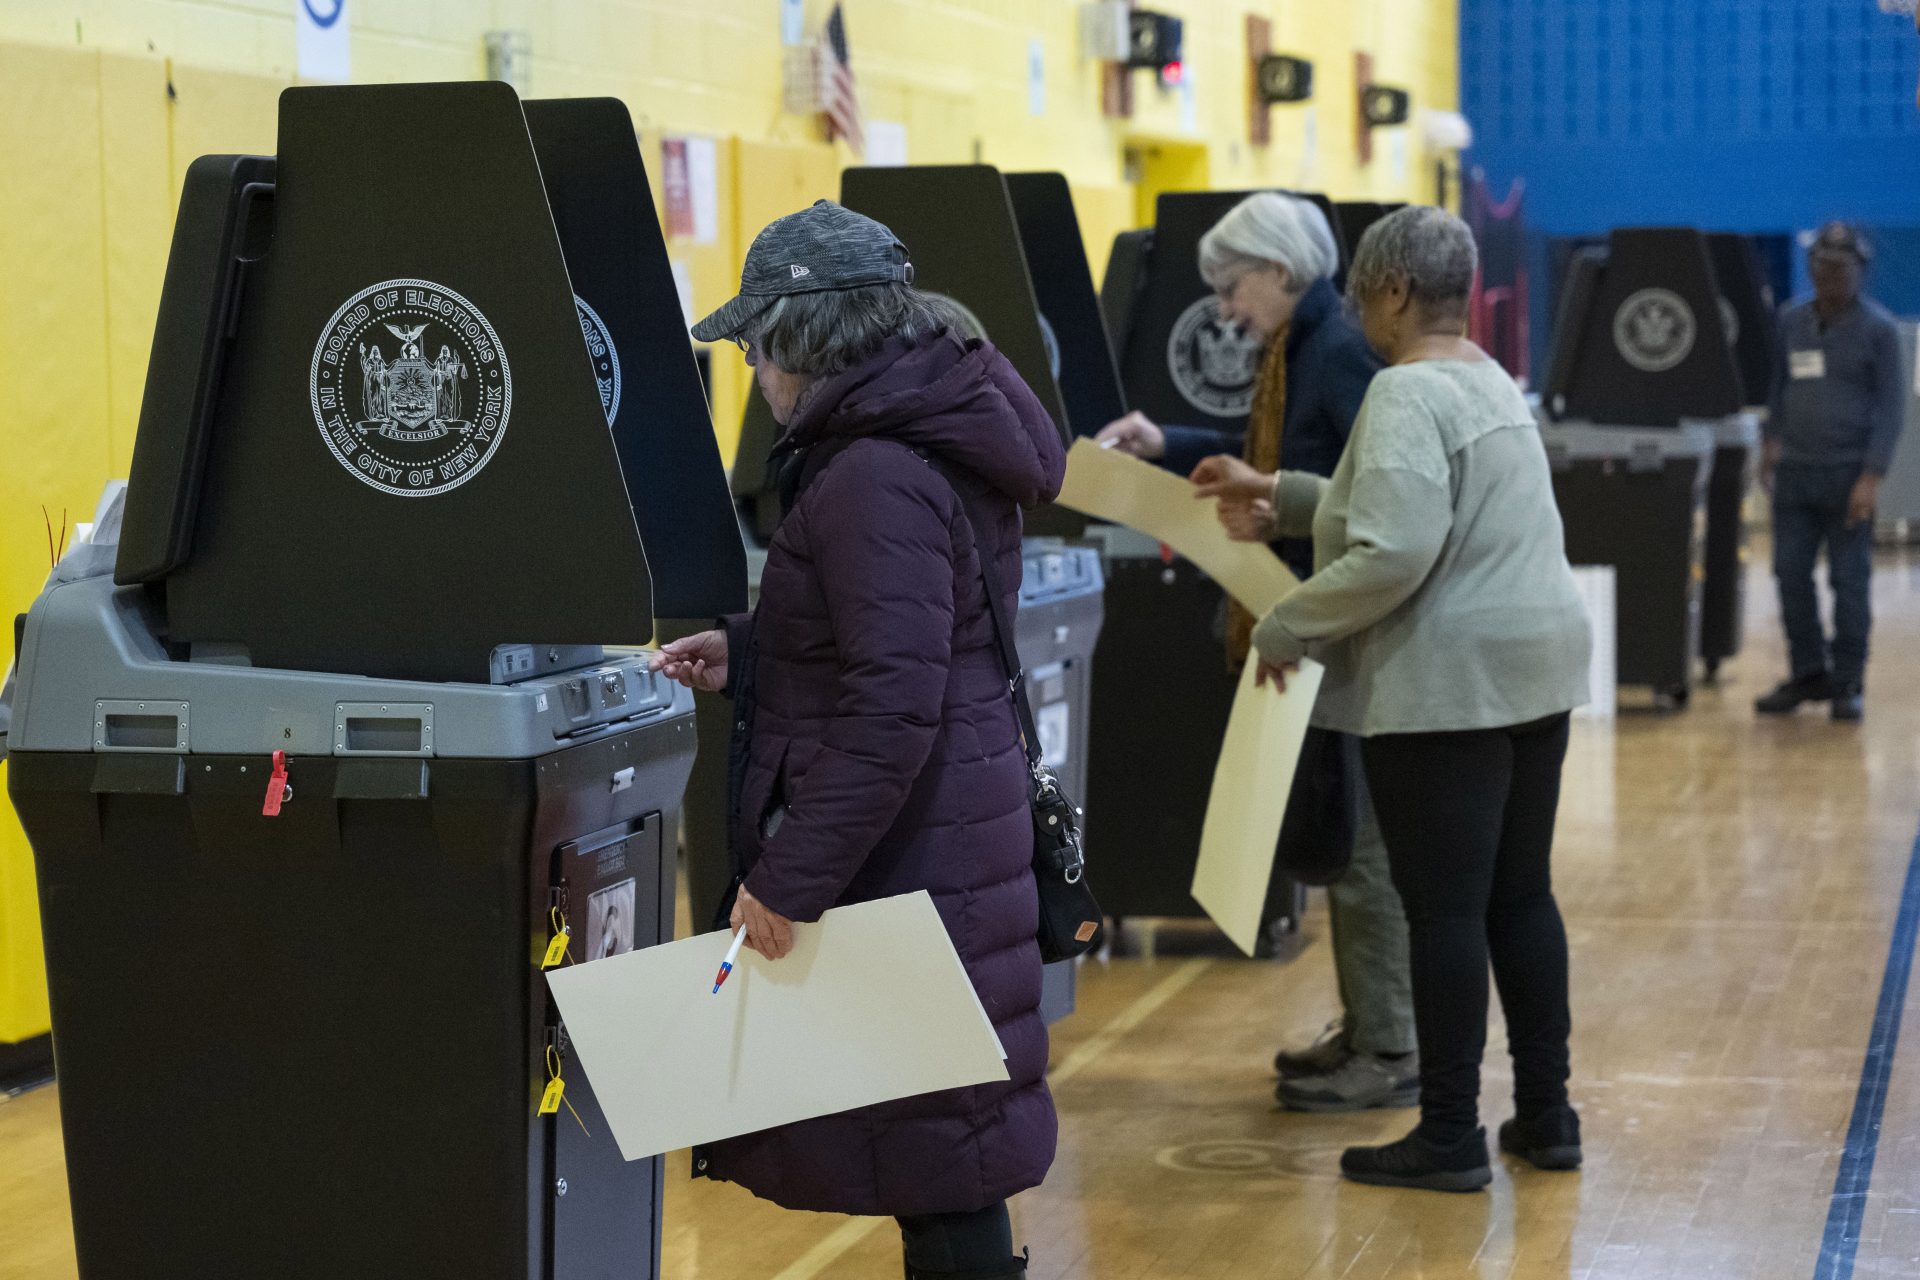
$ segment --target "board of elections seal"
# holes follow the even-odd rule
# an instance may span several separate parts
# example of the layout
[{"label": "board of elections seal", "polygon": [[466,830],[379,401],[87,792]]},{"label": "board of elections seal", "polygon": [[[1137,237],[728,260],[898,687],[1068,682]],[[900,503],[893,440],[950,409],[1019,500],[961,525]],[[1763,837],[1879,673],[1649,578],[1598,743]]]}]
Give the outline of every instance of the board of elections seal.
[{"label": "board of elections seal", "polygon": [[1614,319],[1613,334],[1618,352],[1629,365],[1644,372],[1663,372],[1678,366],[1690,354],[1697,336],[1697,321],[1691,308],[1681,296],[1667,289],[1649,288],[1634,292],[1623,302]]},{"label": "board of elections seal", "polygon": [[1177,390],[1196,410],[1219,417],[1241,417],[1250,412],[1261,355],[1261,344],[1237,325],[1220,317],[1217,299],[1210,295],[1200,298],[1184,310],[1172,328],[1167,349],[1170,376]]},{"label": "board of elections seal", "polygon": [[622,390],[621,371],[617,350],[603,321],[586,301],[576,294],[574,298],[583,337],[589,352],[604,412],[610,425],[617,415]]},{"label": "board of elections seal", "polygon": [[336,310],[316,343],[310,375],[310,396],[315,420],[327,448],[348,471],[373,488],[403,497],[427,497],[449,492],[479,474],[498,449],[508,424],[512,392],[508,360],[489,321],[464,296],[444,286],[421,279],[394,279],[359,290]]}]

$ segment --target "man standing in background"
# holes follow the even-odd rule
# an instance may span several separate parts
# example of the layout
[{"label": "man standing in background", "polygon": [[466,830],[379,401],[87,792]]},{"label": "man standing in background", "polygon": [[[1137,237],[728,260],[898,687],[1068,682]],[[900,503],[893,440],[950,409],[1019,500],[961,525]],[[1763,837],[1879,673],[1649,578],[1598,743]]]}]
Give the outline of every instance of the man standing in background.
[{"label": "man standing in background", "polygon": [[[1894,317],[1860,291],[1871,248],[1853,227],[1834,221],[1820,228],[1808,251],[1814,297],[1790,303],[1783,309],[1762,476],[1773,494],[1774,565],[1791,663],[1791,677],[1755,703],[1759,714],[1787,714],[1807,702],[1829,702],[1834,721],[1861,720],[1868,645],[1874,514],[1879,483],[1888,470],[1902,425],[1904,387],[1901,347]],[[1834,601],[1831,642],[1823,625],[1812,574],[1824,543]]]}]

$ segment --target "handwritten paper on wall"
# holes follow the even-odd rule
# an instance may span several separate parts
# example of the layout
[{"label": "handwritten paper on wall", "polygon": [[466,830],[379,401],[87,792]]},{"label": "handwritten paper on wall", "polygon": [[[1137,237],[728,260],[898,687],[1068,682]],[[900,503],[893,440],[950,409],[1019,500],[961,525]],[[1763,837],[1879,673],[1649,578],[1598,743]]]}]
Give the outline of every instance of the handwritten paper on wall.
[{"label": "handwritten paper on wall", "polygon": [[1215,502],[1196,499],[1192,485],[1183,478],[1147,462],[1083,439],[1075,443],[1069,453],[1067,473],[1058,502],[1086,514],[1129,526],[1163,542],[1199,566],[1256,617],[1262,616],[1299,581],[1266,546],[1231,541],[1217,518]]},{"label": "handwritten paper on wall", "polygon": [[1212,786],[1191,893],[1223,932],[1249,957],[1255,952],[1278,840],[1310,716],[1325,669],[1309,659],[1288,677],[1285,693],[1255,685],[1256,662],[1247,662],[1235,697]]},{"label": "handwritten paper on wall", "polygon": [[796,925],[794,951],[776,963],[744,950],[731,977],[717,996],[710,988],[731,939],[724,931],[549,972],[546,976],[583,1069],[625,1159],[631,1160],[896,1098],[1008,1079],[999,1043],[929,895],[923,892],[830,910],[816,925]]}]

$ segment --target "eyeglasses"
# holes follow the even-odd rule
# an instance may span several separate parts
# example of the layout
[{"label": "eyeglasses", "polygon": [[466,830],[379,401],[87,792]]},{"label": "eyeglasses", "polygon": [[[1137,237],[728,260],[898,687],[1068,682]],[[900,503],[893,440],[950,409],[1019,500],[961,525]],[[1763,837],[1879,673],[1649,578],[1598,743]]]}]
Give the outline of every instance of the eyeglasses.
[{"label": "eyeglasses", "polygon": [[739,334],[733,334],[729,340],[733,342],[743,353],[750,353],[751,345],[751,340]]}]

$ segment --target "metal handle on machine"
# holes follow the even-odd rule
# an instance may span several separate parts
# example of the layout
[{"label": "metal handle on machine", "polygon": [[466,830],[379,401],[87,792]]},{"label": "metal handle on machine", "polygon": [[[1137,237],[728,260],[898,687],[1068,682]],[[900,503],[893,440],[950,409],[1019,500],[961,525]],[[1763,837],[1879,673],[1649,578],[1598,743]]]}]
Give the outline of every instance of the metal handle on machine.
[{"label": "metal handle on machine", "polygon": [[376,756],[429,757],[433,755],[433,703],[409,703],[343,702],[336,704],[333,752],[336,756]]},{"label": "metal handle on machine", "polygon": [[180,754],[188,749],[190,703],[176,700],[114,700],[96,699],[93,732],[93,749],[102,752],[138,752]]}]

